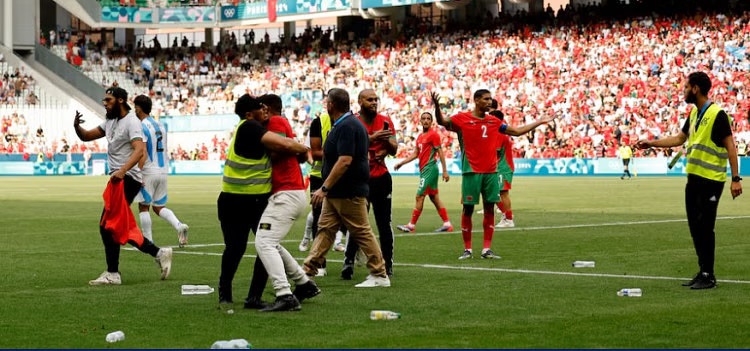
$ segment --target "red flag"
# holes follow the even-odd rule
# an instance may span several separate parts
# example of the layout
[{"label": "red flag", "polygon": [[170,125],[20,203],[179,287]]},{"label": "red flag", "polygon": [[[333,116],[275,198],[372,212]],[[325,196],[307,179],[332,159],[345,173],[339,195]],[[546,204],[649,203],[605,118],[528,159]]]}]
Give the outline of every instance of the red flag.
[{"label": "red flag", "polygon": [[269,22],[275,22],[277,18],[276,8],[277,2],[277,0],[267,0],[267,9]]}]

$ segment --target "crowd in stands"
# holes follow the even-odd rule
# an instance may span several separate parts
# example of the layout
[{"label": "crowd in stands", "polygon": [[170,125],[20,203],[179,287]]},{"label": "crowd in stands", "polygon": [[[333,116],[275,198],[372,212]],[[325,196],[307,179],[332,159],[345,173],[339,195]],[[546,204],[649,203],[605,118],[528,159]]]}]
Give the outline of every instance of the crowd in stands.
[{"label": "crowd in stands", "polygon": [[[733,127],[742,152],[750,140],[750,101],[747,97],[750,86],[750,55],[744,53],[750,38],[750,4],[739,10],[701,0],[651,2],[630,0],[630,5],[584,6],[534,14],[499,15],[467,24],[450,23],[441,28],[412,17],[392,30],[374,31],[369,37],[358,39],[339,34],[334,42],[331,33],[318,27],[279,43],[270,43],[267,38],[251,44],[248,35],[225,35],[216,47],[177,45],[164,49],[139,45],[132,53],[120,48],[104,51],[94,45],[86,59],[90,64],[125,73],[133,96],[143,93],[152,95],[156,115],[180,115],[232,113],[235,99],[243,93],[258,94],[273,92],[280,95],[300,91],[342,87],[354,94],[353,109],[357,111],[356,96],[364,88],[374,88],[380,96],[379,110],[393,119],[399,143],[399,158],[410,154],[420,128],[418,118],[421,111],[431,110],[429,91],[439,92],[444,111],[447,115],[470,108],[472,92],[483,87],[492,91],[511,125],[525,124],[544,115],[561,116],[551,125],[514,140],[515,157],[536,158],[578,157],[616,157],[617,147],[644,138],[653,139],[678,132],[690,108],[683,100],[682,87],[686,75],[698,69],[708,72],[714,84],[710,97],[734,119]],[[207,159],[221,156],[226,145],[215,141],[173,146],[176,159]],[[314,116],[313,101],[301,99],[285,113],[301,136]],[[447,157],[457,156],[458,149],[454,134],[442,131],[443,140],[448,147]],[[638,150],[636,156],[662,155],[660,150]]]}]

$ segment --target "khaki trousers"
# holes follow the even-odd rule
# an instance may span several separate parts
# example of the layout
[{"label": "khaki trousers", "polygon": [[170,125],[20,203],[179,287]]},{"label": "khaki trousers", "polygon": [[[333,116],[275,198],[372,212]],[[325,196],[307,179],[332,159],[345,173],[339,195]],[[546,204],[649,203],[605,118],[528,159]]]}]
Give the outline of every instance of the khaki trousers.
[{"label": "khaki trousers", "polygon": [[312,276],[316,275],[318,270],[325,262],[325,256],[334,243],[336,232],[343,223],[349,231],[349,240],[353,240],[360,247],[367,258],[367,266],[372,276],[387,277],[385,265],[380,248],[369,222],[367,207],[367,201],[365,197],[344,198],[326,198],[323,202],[321,215],[318,224],[318,231],[309,254],[304,263],[304,269],[307,275]]}]

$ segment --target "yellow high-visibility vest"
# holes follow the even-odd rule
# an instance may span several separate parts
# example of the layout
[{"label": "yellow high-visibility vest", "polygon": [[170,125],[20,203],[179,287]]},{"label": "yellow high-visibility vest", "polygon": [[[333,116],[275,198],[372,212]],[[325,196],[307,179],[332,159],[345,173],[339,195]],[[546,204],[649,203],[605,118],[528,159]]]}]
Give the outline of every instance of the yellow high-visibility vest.
[{"label": "yellow high-visibility vest", "polygon": [[235,153],[235,143],[238,131],[240,127],[246,120],[242,120],[237,126],[230,144],[223,171],[222,192],[237,194],[256,194],[258,195],[270,193],[272,189],[271,176],[271,164],[269,156],[265,152],[263,157],[259,159],[251,159],[240,156]]},{"label": "yellow high-visibility vest", "polygon": [[[717,105],[713,104],[706,109],[699,126],[695,126],[698,121],[698,111],[697,107],[692,109],[690,116],[690,134],[688,140],[686,173],[696,175],[711,180],[722,182],[726,182],[726,167],[728,159],[728,153],[726,148],[722,145],[716,145],[711,138],[714,122],[718,114],[721,110]],[[731,116],[729,122],[731,126]]]},{"label": "yellow high-visibility vest", "polygon": [[[321,123],[322,144],[323,146],[327,138],[328,133],[331,128],[331,121],[330,116],[326,113],[322,113],[319,118]],[[322,178],[322,172],[323,160],[314,161],[310,172],[310,175],[315,177]]]}]

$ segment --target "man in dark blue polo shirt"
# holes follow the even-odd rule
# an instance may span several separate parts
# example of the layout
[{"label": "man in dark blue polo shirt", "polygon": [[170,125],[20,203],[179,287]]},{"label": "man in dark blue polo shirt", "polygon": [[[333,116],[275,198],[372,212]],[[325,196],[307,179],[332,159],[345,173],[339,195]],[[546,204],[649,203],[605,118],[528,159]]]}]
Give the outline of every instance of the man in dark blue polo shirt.
[{"label": "man in dark blue polo shirt", "polygon": [[355,287],[386,287],[390,285],[381,251],[369,222],[366,198],[369,192],[368,135],[365,128],[350,111],[350,96],[344,89],[331,89],[327,95],[326,107],[333,122],[333,125],[323,146],[324,156],[322,175],[324,181],[322,187],[313,193],[311,201],[314,207],[322,204],[322,211],[318,226],[318,232],[309,254],[304,263],[306,273],[314,277],[325,262],[325,255],[331,248],[337,231],[342,223],[348,228],[350,239],[357,243],[367,258],[367,265],[370,273],[365,281]]}]

